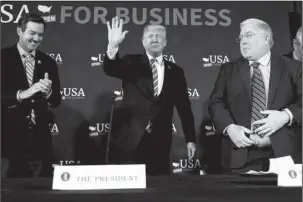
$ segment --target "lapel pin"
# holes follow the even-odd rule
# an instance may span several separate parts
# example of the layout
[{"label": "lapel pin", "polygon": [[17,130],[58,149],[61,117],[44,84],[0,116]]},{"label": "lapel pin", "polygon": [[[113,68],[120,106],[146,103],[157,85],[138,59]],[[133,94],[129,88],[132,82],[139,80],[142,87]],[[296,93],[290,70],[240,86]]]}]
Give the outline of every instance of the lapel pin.
[{"label": "lapel pin", "polygon": [[39,60],[36,62],[39,64],[41,64],[41,61]]}]

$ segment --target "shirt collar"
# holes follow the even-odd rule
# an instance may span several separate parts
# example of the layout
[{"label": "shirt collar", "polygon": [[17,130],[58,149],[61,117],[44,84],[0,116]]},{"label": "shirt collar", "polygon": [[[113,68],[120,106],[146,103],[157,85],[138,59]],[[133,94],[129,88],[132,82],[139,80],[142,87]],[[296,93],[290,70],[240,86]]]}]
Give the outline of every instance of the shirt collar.
[{"label": "shirt collar", "polygon": [[[25,54],[28,54],[30,52],[26,52],[19,44],[18,42],[17,44],[17,48],[21,57]],[[31,52],[30,53],[34,58],[36,54],[36,50],[34,50]]]},{"label": "shirt collar", "polygon": [[[269,64],[271,56],[271,52],[269,50],[269,52],[259,59],[258,62],[263,66],[267,66]],[[255,61],[249,61],[249,65],[250,65]]]},{"label": "shirt collar", "polygon": [[[162,64],[163,60],[163,55],[161,54],[160,56],[156,57],[156,61],[160,64]],[[146,53],[149,60],[153,59],[154,57],[150,55],[147,53]]]}]

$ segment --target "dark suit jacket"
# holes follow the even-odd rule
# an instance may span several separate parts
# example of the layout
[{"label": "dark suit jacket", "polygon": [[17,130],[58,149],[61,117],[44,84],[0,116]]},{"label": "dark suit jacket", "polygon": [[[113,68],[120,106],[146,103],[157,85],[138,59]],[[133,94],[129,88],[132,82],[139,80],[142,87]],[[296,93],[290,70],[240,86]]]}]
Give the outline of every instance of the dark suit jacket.
[{"label": "dark suit jacket", "polygon": [[287,54],[282,55],[291,59],[294,59],[293,55],[293,51],[292,51]]},{"label": "dark suit jacket", "polygon": [[119,114],[115,114],[113,118],[113,126],[112,139],[113,143],[123,149],[131,151],[137,147],[143,135],[150,116],[153,124],[152,131],[153,135],[159,138],[159,146],[168,151],[170,148],[172,136],[172,125],[173,107],[176,106],[181,119],[186,142],[195,142],[195,135],[194,120],[187,90],[187,86],[183,70],[177,65],[164,59],[165,69],[165,73],[163,87],[161,93],[158,98],[154,98],[153,91],[152,71],[146,54],[126,55],[120,59],[118,53],[115,59],[111,60],[106,56],[104,60],[104,71],[107,75],[119,78],[123,81],[123,99],[120,105]]},{"label": "dark suit jacket", "polygon": [[[40,158],[50,158],[52,146],[51,141],[52,141],[49,130],[48,119],[48,107],[57,107],[61,104],[60,84],[56,62],[52,58],[38,50],[36,51],[33,84],[44,78],[46,71],[49,75],[49,79],[52,80],[52,95],[46,100],[41,92],[37,93],[32,97],[19,103],[16,98],[17,92],[19,90],[25,90],[29,88],[25,69],[20,56],[16,45],[12,46],[12,47],[1,49],[1,105],[2,109],[1,112],[2,116],[1,120],[2,130],[2,139],[1,143],[2,147],[2,157],[7,157],[15,159],[23,158],[25,154],[24,149],[30,138],[34,139],[36,155]],[[36,133],[33,138],[29,133],[29,122],[31,109],[34,109],[36,118]]]},{"label": "dark suit jacket", "polygon": [[[286,125],[272,135],[270,137],[275,157],[279,157],[289,155],[293,155],[294,133],[295,128],[302,124],[302,71],[301,63],[282,56],[278,56],[271,53],[271,65],[268,102],[268,110],[281,110],[288,108],[294,116],[292,126]],[[237,60],[223,65],[222,66],[213,90],[210,96],[209,108],[210,114],[215,124],[218,133],[222,134],[224,129],[232,123],[243,126],[247,128],[251,128],[251,91],[250,82],[251,80],[249,64],[246,59],[241,58]],[[247,159],[247,148],[236,149],[228,136],[223,136],[222,149],[224,167],[235,168],[243,166]]]},{"label": "dark suit jacket", "polygon": [[[301,124],[300,127],[298,127],[295,129],[296,131],[295,150],[294,148],[295,152],[294,150],[295,153],[294,162],[298,164],[302,163],[302,126]],[[287,54],[283,55],[284,56],[289,58],[295,60],[293,56],[293,51],[292,51]]]}]

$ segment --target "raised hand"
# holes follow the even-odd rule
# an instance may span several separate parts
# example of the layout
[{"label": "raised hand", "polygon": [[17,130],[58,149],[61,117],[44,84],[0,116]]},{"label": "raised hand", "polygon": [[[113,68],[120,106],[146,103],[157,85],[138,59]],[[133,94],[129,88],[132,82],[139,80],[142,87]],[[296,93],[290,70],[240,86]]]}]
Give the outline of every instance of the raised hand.
[{"label": "raised hand", "polygon": [[118,18],[117,16],[113,18],[112,19],[112,23],[110,27],[110,21],[107,21],[108,35],[109,46],[111,50],[112,49],[117,48],[123,41],[124,40],[126,35],[129,31],[123,31],[123,20]]}]

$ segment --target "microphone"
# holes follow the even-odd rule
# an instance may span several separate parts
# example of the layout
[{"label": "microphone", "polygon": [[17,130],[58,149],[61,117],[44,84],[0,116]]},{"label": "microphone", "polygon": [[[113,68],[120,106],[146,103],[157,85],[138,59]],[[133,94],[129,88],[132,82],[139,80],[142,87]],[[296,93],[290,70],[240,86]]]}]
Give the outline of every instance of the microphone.
[{"label": "microphone", "polygon": [[114,91],[114,95],[117,96],[119,96],[123,93],[120,91]]},{"label": "microphone", "polygon": [[119,91],[114,91],[113,96],[114,101],[118,101],[123,99],[123,90]]},{"label": "microphone", "polygon": [[112,99],[112,103],[110,117],[110,126],[109,130],[108,135],[106,146],[105,163],[106,164],[108,164],[110,160],[110,142],[112,130],[114,111],[115,103],[116,105],[115,101],[118,101],[123,99],[123,89],[120,90],[122,91],[114,91],[112,97],[113,101]]}]

